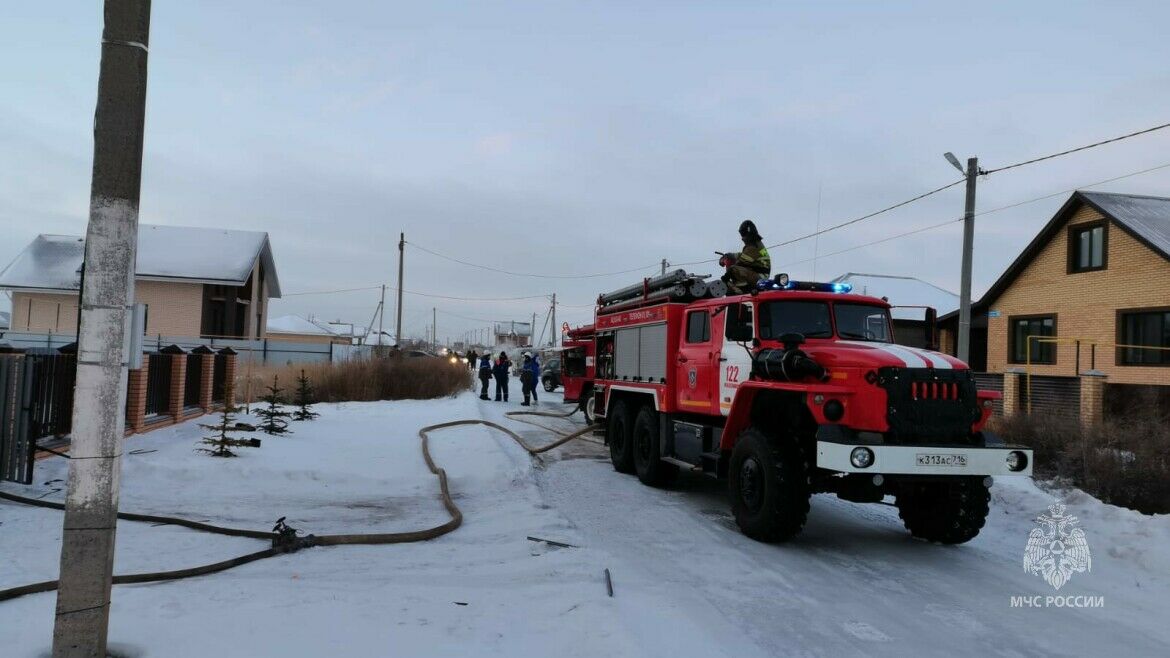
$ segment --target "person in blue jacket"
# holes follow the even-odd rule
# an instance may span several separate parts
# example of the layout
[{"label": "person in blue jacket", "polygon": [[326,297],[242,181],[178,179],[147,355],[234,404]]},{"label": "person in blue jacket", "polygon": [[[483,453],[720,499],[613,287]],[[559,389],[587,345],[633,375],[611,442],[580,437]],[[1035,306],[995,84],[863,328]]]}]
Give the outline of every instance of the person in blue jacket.
[{"label": "person in blue jacket", "polygon": [[486,353],[480,357],[478,365],[478,375],[481,383],[480,400],[489,400],[488,389],[493,376],[493,366],[490,354]]},{"label": "person in blue jacket", "polygon": [[495,401],[501,401],[501,394],[503,401],[508,402],[508,381],[512,363],[505,352],[501,352],[492,369],[492,373],[495,379]]},{"label": "person in blue jacket", "polygon": [[522,388],[524,399],[522,406],[529,406],[530,395],[533,402],[537,401],[537,395],[536,390],[540,375],[540,368],[538,360],[532,353],[526,352],[524,355],[524,359],[521,369],[521,374]]}]

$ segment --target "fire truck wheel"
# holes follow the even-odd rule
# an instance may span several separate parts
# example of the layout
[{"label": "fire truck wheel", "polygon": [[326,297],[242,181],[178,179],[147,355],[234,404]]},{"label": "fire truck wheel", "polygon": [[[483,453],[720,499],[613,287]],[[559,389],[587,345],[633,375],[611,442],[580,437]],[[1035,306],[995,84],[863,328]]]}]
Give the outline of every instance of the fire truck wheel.
[{"label": "fire truck wheel", "polygon": [[586,392],[587,397],[581,401],[580,406],[586,424],[593,424],[595,421],[594,411],[595,407],[595,398],[592,394],[592,392]]},{"label": "fire truck wheel", "polygon": [[956,478],[950,482],[931,482],[908,485],[896,495],[896,504],[905,526],[913,536],[924,540],[946,544],[961,544],[977,536],[984,524],[989,511],[990,494],[979,478]]},{"label": "fire truck wheel", "polygon": [[607,411],[608,424],[606,434],[606,438],[610,451],[611,461],[615,470],[622,473],[634,473],[630,421],[625,402],[618,400]]},{"label": "fire truck wheel", "polygon": [[729,488],[733,512],[738,526],[745,535],[762,542],[778,542],[792,538],[802,530],[807,518],[810,496],[809,467],[797,443],[782,437],[770,438],[757,428],[750,428],[741,435],[733,450],[729,470]]},{"label": "fire truck wheel", "polygon": [[677,466],[661,461],[659,434],[659,418],[657,412],[648,406],[643,406],[637,415],[633,426],[632,441],[632,448],[635,470],[640,481],[649,486],[659,487],[667,485],[674,480],[678,472]]}]

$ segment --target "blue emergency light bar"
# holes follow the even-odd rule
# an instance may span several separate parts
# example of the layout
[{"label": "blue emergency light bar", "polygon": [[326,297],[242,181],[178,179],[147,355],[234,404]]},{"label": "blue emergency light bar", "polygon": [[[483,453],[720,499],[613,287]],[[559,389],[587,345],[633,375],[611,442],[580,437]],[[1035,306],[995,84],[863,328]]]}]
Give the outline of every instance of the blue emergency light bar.
[{"label": "blue emergency light bar", "polygon": [[790,280],[787,274],[781,273],[770,279],[765,279],[758,282],[757,287],[760,291],[769,290],[790,290],[837,293],[850,293],[853,288],[852,284],[843,282],[828,283]]}]

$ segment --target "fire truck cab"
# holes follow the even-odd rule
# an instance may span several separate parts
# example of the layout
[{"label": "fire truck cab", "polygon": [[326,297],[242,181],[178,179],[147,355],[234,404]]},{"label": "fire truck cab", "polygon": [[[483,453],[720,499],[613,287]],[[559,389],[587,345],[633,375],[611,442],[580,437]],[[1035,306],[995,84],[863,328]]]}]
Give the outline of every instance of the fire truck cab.
[{"label": "fire truck cab", "polygon": [[648,280],[639,295],[600,298],[594,325],[595,372],[592,387],[596,417],[603,423],[613,465],[618,472],[635,473],[645,485],[665,486],[683,469],[727,480],[734,519],[745,534],[762,541],[781,541],[797,535],[806,522],[811,493],[830,493],[853,502],[880,502],[892,495],[908,530],[920,539],[959,544],[976,537],[987,516],[993,475],[1031,475],[1032,451],[1007,445],[983,428],[1000,393],[979,390],[967,365],[941,352],[895,345],[887,301],[851,293],[847,284],[794,283],[781,274],[751,294],[735,296],[695,296],[702,286],[670,284],[682,293],[655,294]]},{"label": "fire truck cab", "polygon": [[586,325],[566,331],[562,340],[562,346],[560,350],[561,368],[561,381],[563,388],[564,402],[569,403],[577,403],[584,415],[587,422],[592,422],[595,400],[593,393],[593,381],[595,377],[595,356],[594,325]]}]

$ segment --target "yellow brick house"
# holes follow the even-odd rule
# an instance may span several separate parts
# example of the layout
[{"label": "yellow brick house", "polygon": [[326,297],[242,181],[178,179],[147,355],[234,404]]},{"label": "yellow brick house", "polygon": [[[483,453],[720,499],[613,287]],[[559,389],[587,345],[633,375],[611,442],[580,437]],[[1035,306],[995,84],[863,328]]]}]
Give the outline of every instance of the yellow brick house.
[{"label": "yellow brick house", "polygon": [[[136,302],[146,304],[146,334],[163,336],[256,339],[265,337],[268,301],[282,295],[267,232],[262,232],[140,224],[138,238],[135,289]],[[80,236],[40,234],[0,273],[0,289],[12,292],[11,332],[75,334],[85,240]]]},{"label": "yellow brick house", "polygon": [[[1076,376],[1092,369],[1107,376],[1109,384],[1170,384],[1170,351],[1152,348],[1170,348],[1170,198],[1078,191],[1074,193],[973,308],[972,327],[986,327],[985,334],[973,331],[972,355],[981,350],[973,341],[985,338],[986,371],[996,373],[1028,367],[1034,375]],[[941,317],[945,344],[952,344],[957,312]]]}]

